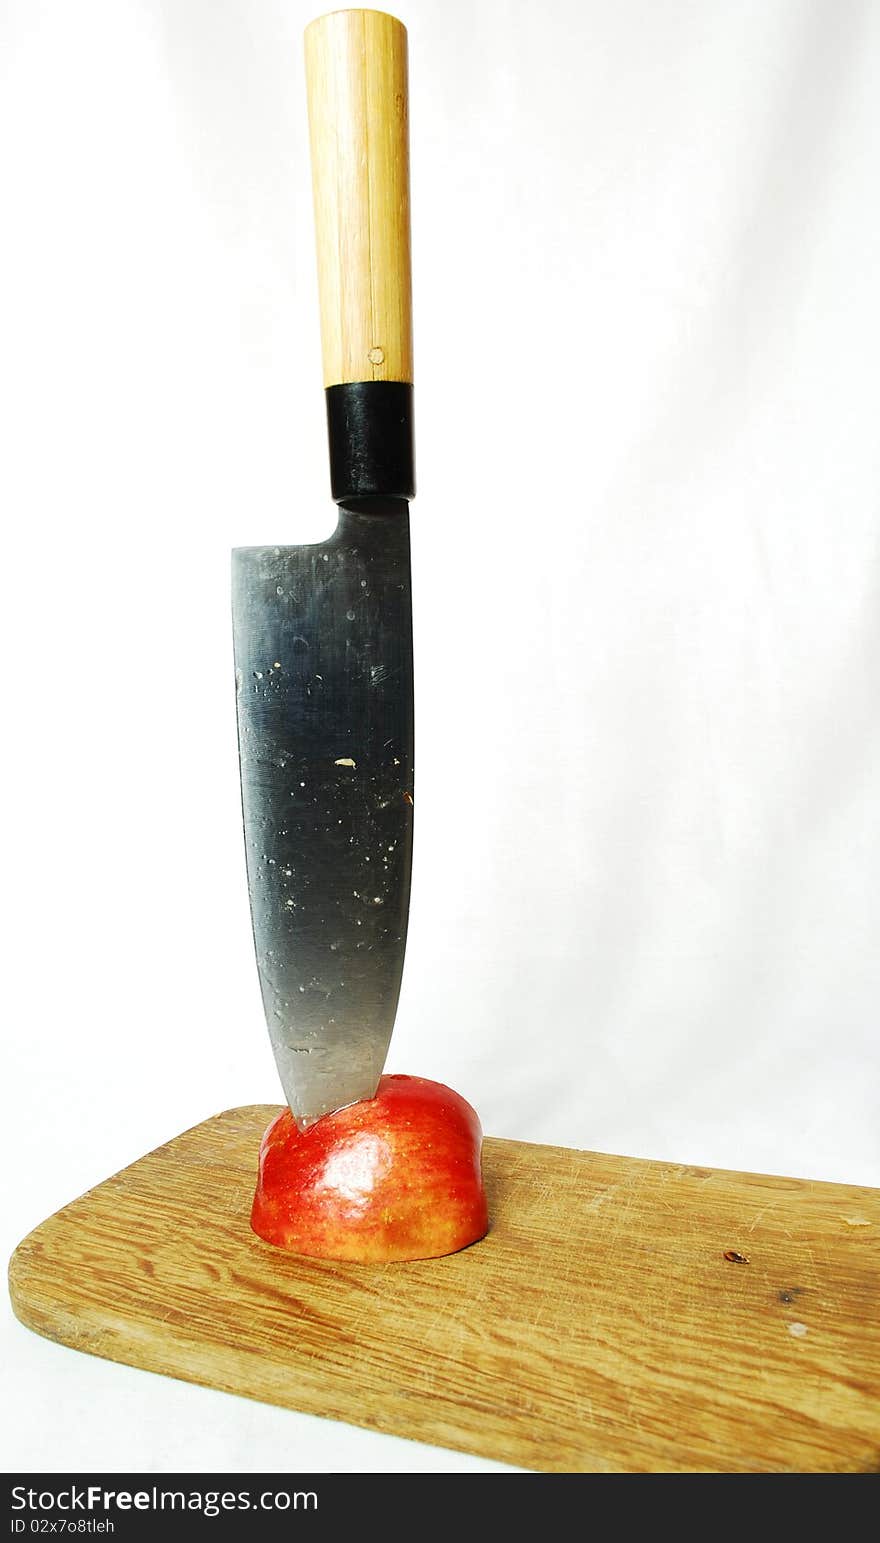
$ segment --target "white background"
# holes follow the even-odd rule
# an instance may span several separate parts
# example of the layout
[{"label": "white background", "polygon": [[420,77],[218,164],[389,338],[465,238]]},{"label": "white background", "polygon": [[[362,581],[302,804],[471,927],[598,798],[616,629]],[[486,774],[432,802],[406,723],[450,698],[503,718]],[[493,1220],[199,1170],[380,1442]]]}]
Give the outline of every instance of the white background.
[{"label": "white background", "polygon": [[[419,494],[413,515],[417,709],[416,851],[408,966],[388,1068],[445,1080],[471,1099],[491,1134],[688,1162],[878,1185],[877,913],[880,868],[878,522],[880,7],[865,0],[414,1],[400,7],[410,35]],[[0,63],[4,731],[4,1223],[6,1252],[46,1214],[168,1137],[227,1106],[279,1098],[252,957],[239,811],[229,610],[229,548],[320,537],[330,526],[300,39],[317,7],[280,0],[4,0]],[[8,1469],[489,1469],[492,1465],[226,1397],[73,1354],[29,1335],[5,1314]]]}]

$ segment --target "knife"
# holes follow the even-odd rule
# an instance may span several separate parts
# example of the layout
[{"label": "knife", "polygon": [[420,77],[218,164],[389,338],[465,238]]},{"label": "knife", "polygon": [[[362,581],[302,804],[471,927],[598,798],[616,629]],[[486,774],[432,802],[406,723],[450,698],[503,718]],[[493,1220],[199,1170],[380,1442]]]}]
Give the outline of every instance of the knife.
[{"label": "knife", "polygon": [[380,12],[348,10],[321,17],[305,30],[305,53],[331,488],[339,523],[330,539],[310,545],[237,548],[232,555],[233,624],[240,775],[251,917],[264,1010],[280,1079],[297,1126],[306,1128],[328,1112],[375,1095],[393,1029],[404,959],[409,906],[413,816],[413,712],[409,505],[414,492],[408,134],[407,35],[401,22]]}]

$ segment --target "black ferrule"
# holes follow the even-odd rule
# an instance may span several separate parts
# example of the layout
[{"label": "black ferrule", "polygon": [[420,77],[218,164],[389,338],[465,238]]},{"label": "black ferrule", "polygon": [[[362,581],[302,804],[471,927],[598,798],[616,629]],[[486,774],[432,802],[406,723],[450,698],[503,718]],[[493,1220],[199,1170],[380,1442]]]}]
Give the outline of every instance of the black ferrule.
[{"label": "black ferrule", "polygon": [[352,498],[378,496],[412,498],[415,492],[412,401],[413,385],[404,382],[369,381],[329,386],[326,390],[327,416],[332,496],[338,503]]}]

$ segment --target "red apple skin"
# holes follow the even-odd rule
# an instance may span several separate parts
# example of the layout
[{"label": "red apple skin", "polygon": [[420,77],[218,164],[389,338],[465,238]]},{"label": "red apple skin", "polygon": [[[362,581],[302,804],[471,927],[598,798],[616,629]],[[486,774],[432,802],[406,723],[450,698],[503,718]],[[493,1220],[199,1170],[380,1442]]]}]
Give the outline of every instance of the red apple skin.
[{"label": "red apple skin", "polygon": [[449,1087],[421,1078],[396,1074],[382,1077],[375,1097],[338,1110],[301,1132],[287,1108],[270,1124],[262,1140],[251,1224],[258,1237],[285,1250],[317,1257],[365,1262],[388,1262],[431,1258],[455,1252],[482,1238],[488,1230],[488,1211],[481,1173],[481,1127],[474,1109]]}]

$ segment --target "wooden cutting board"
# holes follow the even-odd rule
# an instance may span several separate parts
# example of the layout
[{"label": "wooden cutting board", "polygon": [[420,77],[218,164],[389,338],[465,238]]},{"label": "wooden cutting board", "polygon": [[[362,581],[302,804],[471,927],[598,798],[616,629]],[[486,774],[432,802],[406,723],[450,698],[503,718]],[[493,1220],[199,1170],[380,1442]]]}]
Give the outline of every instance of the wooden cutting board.
[{"label": "wooden cutting board", "polygon": [[230,1110],[177,1137],[61,1210],[28,1236],[11,1259],[10,1280],[13,1309],[24,1324],[42,1335],[96,1355],[272,1403],[542,1471],[878,1471],[880,1465],[880,1190],[666,1164],[500,1140],[486,1140],[483,1159],[493,1227],[485,1240],[452,1257],[410,1264],[352,1266],[287,1255],[256,1239],[248,1225],[260,1136],[277,1109],[260,1105]]}]

